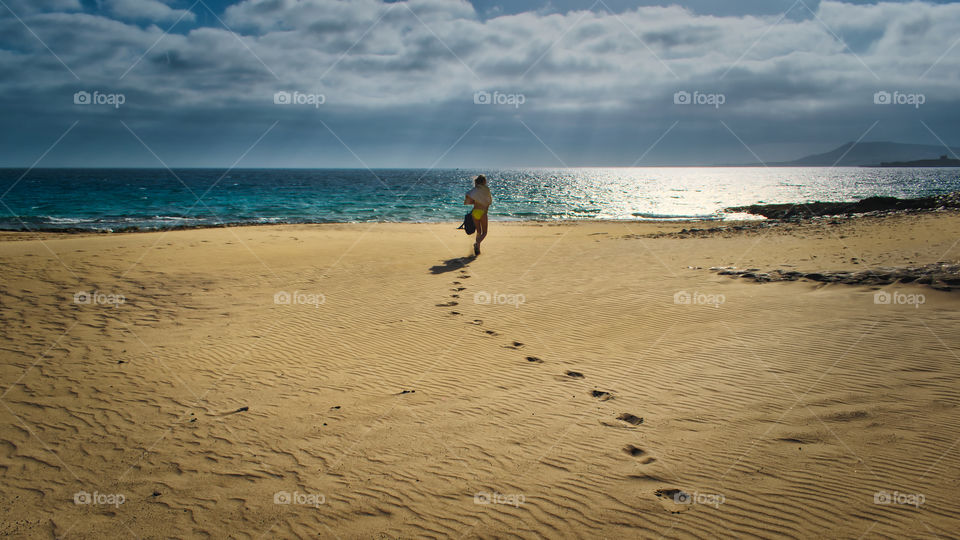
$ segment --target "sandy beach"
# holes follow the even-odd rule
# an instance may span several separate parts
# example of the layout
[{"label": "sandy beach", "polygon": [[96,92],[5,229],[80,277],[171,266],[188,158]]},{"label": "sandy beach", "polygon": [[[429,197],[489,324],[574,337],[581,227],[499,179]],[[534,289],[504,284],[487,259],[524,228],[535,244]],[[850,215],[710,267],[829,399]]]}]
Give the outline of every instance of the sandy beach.
[{"label": "sandy beach", "polygon": [[883,286],[824,284],[809,280],[764,283],[718,274],[712,267],[817,272],[960,262],[960,213],[933,212],[697,234],[673,234],[730,223],[493,223],[481,257],[470,259],[470,240],[452,224],[365,224],[240,227],[129,234],[0,234],[0,303],[4,324],[0,349],[1,534],[21,538],[715,538],[946,538],[960,530],[960,333],[960,293],[911,282]]}]

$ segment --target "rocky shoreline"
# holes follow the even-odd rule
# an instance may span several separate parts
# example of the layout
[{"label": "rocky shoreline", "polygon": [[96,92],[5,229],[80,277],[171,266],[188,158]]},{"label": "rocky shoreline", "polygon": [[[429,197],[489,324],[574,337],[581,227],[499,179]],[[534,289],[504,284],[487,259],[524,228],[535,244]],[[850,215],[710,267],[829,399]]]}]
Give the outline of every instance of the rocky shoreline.
[{"label": "rocky shoreline", "polygon": [[914,283],[927,285],[938,290],[948,291],[960,289],[960,265],[939,262],[917,267],[886,267],[857,271],[836,271],[810,272],[788,271],[777,269],[765,272],[757,268],[739,269],[732,267],[711,267],[710,271],[735,278],[749,279],[758,282],[797,281],[803,279],[824,283],[840,283],[850,285],[886,285],[896,283]]},{"label": "rocky shoreline", "polygon": [[931,210],[951,208],[960,208],[960,192],[954,192],[943,195],[910,199],[902,199],[894,197],[871,197],[855,202],[818,202],[787,204],[759,204],[726,208],[726,212],[745,213],[764,216],[769,219],[786,220],[830,216],[838,216],[860,214]]},{"label": "rocky shoreline", "polygon": [[729,237],[740,234],[763,234],[772,228],[787,233],[809,225],[818,225],[822,226],[839,225],[852,219],[871,218],[879,219],[884,217],[905,214],[960,211],[960,191],[934,197],[911,199],[900,199],[892,197],[873,197],[856,202],[825,202],[759,205],[725,208],[726,212],[748,213],[763,216],[769,219],[756,221],[740,221],[735,224],[685,228],[678,231],[643,234],[628,234],[622,238],[705,238],[717,236]]}]

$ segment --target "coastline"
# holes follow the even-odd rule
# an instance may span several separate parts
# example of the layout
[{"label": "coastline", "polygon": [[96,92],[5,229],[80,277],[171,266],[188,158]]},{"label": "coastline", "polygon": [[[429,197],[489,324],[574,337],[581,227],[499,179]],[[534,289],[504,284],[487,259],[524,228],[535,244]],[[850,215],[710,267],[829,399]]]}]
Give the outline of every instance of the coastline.
[{"label": "coastline", "polygon": [[[131,227],[114,230],[78,228],[74,227],[34,229],[8,229],[0,228],[0,234],[21,234],[78,235],[94,235],[131,234],[212,229],[285,226],[387,225],[451,225],[458,226],[461,222],[451,221],[362,221],[282,222],[260,223],[240,222],[151,228]],[[739,220],[705,219],[670,218],[638,220],[616,219],[598,219],[584,218],[580,219],[491,219],[490,223],[503,224],[566,224],[589,223],[630,224],[649,223],[739,223]]]},{"label": "coastline", "polygon": [[[93,230],[120,232],[284,223],[365,222],[419,222],[458,221],[464,212],[461,203],[467,173],[457,170],[401,170],[377,171],[349,170],[337,171],[235,170],[224,177],[214,171],[192,171],[177,182],[164,170],[55,171],[38,169],[22,180],[8,172],[0,181],[14,190],[8,195],[9,217],[0,218],[0,228],[7,230],[42,230],[62,232]],[[848,212],[850,204],[811,201],[853,201],[874,195],[903,197],[898,204],[905,208],[933,194],[960,189],[957,175],[945,170],[891,170],[865,176],[855,167],[835,170],[737,169],[695,168],[681,173],[672,169],[603,169],[507,170],[491,173],[502,177],[492,181],[497,201],[493,217],[498,221],[611,219],[635,222],[671,220],[730,221],[763,218],[757,214],[730,212],[731,207],[771,208],[764,201],[802,207],[842,205],[834,213]],[[205,193],[214,186],[222,187],[206,201],[197,201],[190,193]],[[543,197],[544,192],[563,190],[564,197]],[[796,178],[806,178],[804,186]]]},{"label": "coastline", "polygon": [[[765,221],[769,223],[787,222],[805,219],[833,218],[838,219],[869,216],[882,216],[900,213],[934,212],[960,208],[960,192],[950,192],[942,195],[907,199],[877,196],[850,202],[828,202],[818,201],[791,203],[762,203],[726,208],[714,216],[707,218],[670,217],[634,219],[563,218],[559,219],[490,219],[496,223],[721,223],[732,227],[740,223],[753,223]],[[104,234],[142,233],[185,230],[288,225],[367,224],[379,223],[402,224],[437,224],[460,223],[454,220],[446,221],[411,220],[389,221],[319,221],[300,220],[292,221],[254,222],[242,221],[213,224],[179,225],[164,227],[148,227],[132,226],[113,229],[98,229],[74,227],[31,229],[26,226],[14,229],[0,228],[0,233]],[[758,217],[755,219],[736,219],[748,215]]]}]

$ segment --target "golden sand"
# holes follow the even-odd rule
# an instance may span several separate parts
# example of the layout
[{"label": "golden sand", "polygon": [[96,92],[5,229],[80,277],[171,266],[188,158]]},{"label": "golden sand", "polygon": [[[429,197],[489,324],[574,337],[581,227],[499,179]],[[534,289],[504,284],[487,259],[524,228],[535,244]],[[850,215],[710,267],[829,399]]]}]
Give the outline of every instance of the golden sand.
[{"label": "golden sand", "polygon": [[798,282],[754,283],[709,272],[712,266],[817,271],[959,261],[960,215],[943,213],[811,223],[791,231],[728,232],[704,238],[648,237],[692,225],[627,223],[493,224],[481,257],[470,261],[471,240],[451,224],[376,224],[248,227],[115,235],[2,235],[0,452],[2,535],[36,538],[210,537],[214,538],[767,537],[802,538],[951,537],[960,529],[960,337],[959,294],[906,283],[882,287],[907,303],[876,304],[876,287]]}]

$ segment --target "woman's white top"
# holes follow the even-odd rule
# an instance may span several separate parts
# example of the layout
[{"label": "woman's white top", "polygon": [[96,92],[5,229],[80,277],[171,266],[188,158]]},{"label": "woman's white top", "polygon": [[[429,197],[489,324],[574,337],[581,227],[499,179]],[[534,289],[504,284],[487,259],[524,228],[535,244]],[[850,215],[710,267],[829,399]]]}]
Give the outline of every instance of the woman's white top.
[{"label": "woman's white top", "polygon": [[488,187],[484,185],[477,185],[467,193],[467,196],[481,206],[488,207],[492,204],[492,195]]}]

